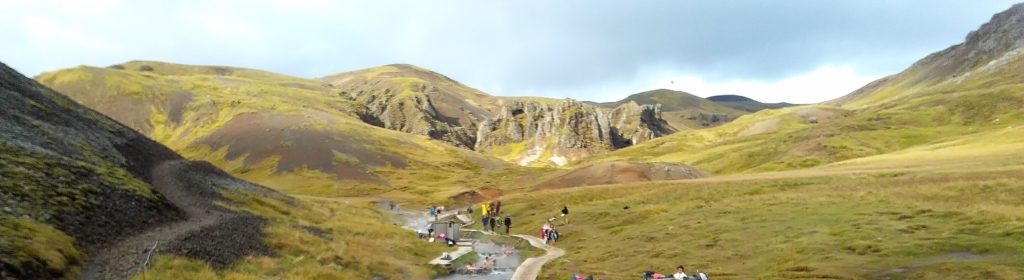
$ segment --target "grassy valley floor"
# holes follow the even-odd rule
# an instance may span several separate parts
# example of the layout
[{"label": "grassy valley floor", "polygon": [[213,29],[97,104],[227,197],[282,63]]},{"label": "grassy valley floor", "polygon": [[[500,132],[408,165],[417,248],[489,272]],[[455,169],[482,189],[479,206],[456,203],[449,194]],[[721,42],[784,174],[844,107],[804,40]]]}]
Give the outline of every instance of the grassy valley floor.
[{"label": "grassy valley floor", "polygon": [[601,279],[636,279],[643,270],[668,272],[681,263],[691,272],[698,270],[720,279],[1024,279],[1024,157],[1024,145],[1014,139],[1024,137],[1018,130],[1007,129],[988,135],[1002,137],[986,145],[952,142],[812,169],[670,182],[601,186],[533,192],[504,198],[509,213],[518,219],[517,233],[535,234],[545,218],[556,215],[563,205],[570,206],[572,223],[558,227],[563,237],[556,245],[566,249],[566,255],[544,268],[542,279],[563,279],[574,273],[592,274]]}]

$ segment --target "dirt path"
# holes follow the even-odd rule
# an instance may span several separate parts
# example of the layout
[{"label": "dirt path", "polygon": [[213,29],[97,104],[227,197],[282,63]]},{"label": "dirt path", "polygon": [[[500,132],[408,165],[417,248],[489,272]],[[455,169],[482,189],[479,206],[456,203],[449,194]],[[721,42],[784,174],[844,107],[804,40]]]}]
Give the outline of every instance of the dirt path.
[{"label": "dirt path", "polygon": [[[216,266],[230,261],[231,256],[250,254],[253,252],[245,247],[259,247],[259,244],[250,244],[252,235],[259,236],[262,220],[250,216],[229,211],[214,205],[213,201],[221,196],[210,186],[215,184],[211,179],[225,179],[215,172],[207,172],[206,167],[199,163],[181,160],[161,163],[153,171],[153,188],[186,214],[186,219],[152,228],[139,234],[114,242],[100,251],[91,253],[78,279],[127,279],[141,272],[148,256],[155,258],[158,253],[172,251],[199,258]],[[228,241],[216,239],[225,236],[237,235],[240,240]],[[203,251],[224,250],[229,252],[211,253]],[[149,251],[156,246],[155,253]],[[241,251],[230,252],[233,248]],[[254,229],[258,232],[248,232]]]},{"label": "dirt path", "polygon": [[517,234],[513,236],[527,240],[531,245],[531,246],[545,250],[547,252],[544,256],[531,258],[524,261],[516,270],[511,279],[514,280],[532,280],[537,279],[543,265],[565,254],[564,250],[556,247],[547,246],[540,238],[533,236]]}]

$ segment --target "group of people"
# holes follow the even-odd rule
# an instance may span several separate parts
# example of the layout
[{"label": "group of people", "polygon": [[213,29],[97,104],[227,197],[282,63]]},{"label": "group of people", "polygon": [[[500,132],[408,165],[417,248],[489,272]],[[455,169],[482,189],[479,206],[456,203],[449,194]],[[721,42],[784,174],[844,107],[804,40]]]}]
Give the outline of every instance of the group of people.
[{"label": "group of people", "polygon": [[558,239],[559,235],[558,231],[554,227],[554,225],[549,221],[547,221],[542,225],[540,235],[545,244],[551,245]]},{"label": "group of people", "polygon": [[428,215],[432,217],[436,222],[438,219],[439,215],[442,215],[442,213],[445,209],[445,207],[443,206],[435,206],[437,205],[428,207]]},{"label": "group of people", "polygon": [[[484,231],[490,230],[492,232],[498,232],[503,226],[506,236],[510,233],[512,222],[510,215],[506,215],[502,221],[501,218],[501,200],[495,202],[483,203],[480,205],[482,218],[481,216],[482,227]],[[466,211],[472,214],[472,210],[471,208]]]},{"label": "group of people", "polygon": [[[550,245],[559,238],[559,232],[555,228],[553,224],[554,221],[557,220],[554,216],[545,221],[541,228],[540,235],[545,244]],[[562,207],[564,208],[561,211],[561,216],[563,219],[563,224],[568,224],[568,217],[569,211],[566,205]]]},{"label": "group of people", "polygon": [[497,264],[497,259],[490,256],[486,256],[479,266],[478,266],[472,262],[467,263],[464,268],[468,273],[473,274],[484,269],[494,269]]}]

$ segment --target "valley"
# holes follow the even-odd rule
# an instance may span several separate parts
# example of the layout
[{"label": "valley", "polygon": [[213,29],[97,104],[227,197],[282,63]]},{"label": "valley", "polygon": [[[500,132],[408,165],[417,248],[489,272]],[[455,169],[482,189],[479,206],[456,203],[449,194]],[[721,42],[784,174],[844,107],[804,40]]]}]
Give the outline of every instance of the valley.
[{"label": "valley", "polygon": [[[598,279],[638,279],[644,271],[664,272],[684,264],[688,273],[703,272],[717,279],[1024,279],[1024,103],[1024,4],[1016,4],[968,34],[961,42],[920,59],[901,72],[884,77],[840,97],[815,104],[765,103],[740,95],[698,96],[681,90],[650,89],[613,102],[525,96],[515,97],[481,91],[443,74],[413,64],[395,64],[301,77],[248,68],[137,60],[106,66],[83,66],[45,71],[32,79],[0,63],[0,279],[478,279],[462,273],[477,255],[445,261],[458,267],[428,264],[468,242],[483,240],[482,255],[497,254],[496,244],[514,244],[515,269],[486,276],[498,279],[558,279],[590,275]],[[474,231],[453,248],[420,233],[429,223],[428,206],[448,208],[440,217]],[[510,236],[488,234],[479,217],[499,201],[495,221],[514,221]],[[558,237],[549,247],[537,233],[549,221]]]}]

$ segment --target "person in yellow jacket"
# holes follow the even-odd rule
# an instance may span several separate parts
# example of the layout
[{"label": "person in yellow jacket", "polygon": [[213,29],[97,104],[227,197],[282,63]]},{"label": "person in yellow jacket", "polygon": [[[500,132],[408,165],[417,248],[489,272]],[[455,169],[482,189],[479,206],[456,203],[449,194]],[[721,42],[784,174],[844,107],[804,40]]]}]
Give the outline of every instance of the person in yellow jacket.
[{"label": "person in yellow jacket", "polygon": [[487,203],[482,203],[481,206],[481,211],[483,216],[487,216],[489,212],[488,205]]}]

